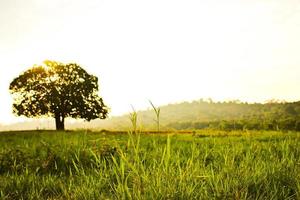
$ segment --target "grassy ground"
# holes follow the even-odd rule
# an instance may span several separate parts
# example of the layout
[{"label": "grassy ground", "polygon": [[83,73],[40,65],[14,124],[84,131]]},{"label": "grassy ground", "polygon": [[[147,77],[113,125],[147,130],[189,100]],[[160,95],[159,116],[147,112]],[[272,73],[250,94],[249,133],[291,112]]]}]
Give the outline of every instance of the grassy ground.
[{"label": "grassy ground", "polygon": [[73,132],[27,131],[19,132],[0,133],[0,199],[300,199],[300,134],[293,132],[288,133],[276,132],[234,132],[206,131],[190,134],[143,134],[139,135],[108,133],[102,132],[94,133],[81,131]]}]

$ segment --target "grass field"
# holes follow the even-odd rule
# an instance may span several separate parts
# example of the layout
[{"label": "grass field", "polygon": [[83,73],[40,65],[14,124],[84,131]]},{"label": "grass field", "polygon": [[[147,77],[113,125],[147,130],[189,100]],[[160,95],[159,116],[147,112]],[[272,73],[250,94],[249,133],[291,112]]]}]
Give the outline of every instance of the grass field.
[{"label": "grass field", "polygon": [[295,132],[266,132],[262,131],[244,132],[230,132],[206,131],[190,134],[121,134],[105,132],[87,132],[83,131],[69,132],[41,131],[24,131],[22,132],[14,132],[0,133],[0,199],[300,199],[300,134]]}]

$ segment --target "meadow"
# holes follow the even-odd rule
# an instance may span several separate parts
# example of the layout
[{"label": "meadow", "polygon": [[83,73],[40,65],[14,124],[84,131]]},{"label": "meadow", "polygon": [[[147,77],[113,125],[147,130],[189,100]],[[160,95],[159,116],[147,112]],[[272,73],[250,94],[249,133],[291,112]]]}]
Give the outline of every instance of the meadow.
[{"label": "meadow", "polygon": [[300,199],[300,132],[260,131],[220,131],[203,130],[187,134],[182,133],[154,134],[126,132],[122,133],[102,131],[97,132],[83,131],[36,131],[4,132],[0,133],[0,199]]}]

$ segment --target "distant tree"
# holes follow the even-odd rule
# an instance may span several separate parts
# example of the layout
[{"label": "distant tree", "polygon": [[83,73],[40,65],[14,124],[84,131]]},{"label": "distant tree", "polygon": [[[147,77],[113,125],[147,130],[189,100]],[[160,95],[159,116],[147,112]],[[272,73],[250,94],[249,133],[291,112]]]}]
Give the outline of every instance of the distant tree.
[{"label": "distant tree", "polygon": [[75,63],[65,64],[53,61],[45,61],[41,66],[36,65],[24,72],[10,83],[9,90],[13,97],[13,112],[19,116],[23,115],[27,117],[49,116],[55,118],[56,128],[58,130],[65,130],[64,122],[66,117],[77,118],[82,118],[88,121],[98,118],[105,119],[108,113],[108,109],[103,100],[98,94],[98,77],[88,74],[85,70]]},{"label": "distant tree", "polygon": [[291,104],[288,104],[285,108],[285,112],[290,115],[294,115],[293,116],[297,115],[297,111],[295,110],[295,106]]}]

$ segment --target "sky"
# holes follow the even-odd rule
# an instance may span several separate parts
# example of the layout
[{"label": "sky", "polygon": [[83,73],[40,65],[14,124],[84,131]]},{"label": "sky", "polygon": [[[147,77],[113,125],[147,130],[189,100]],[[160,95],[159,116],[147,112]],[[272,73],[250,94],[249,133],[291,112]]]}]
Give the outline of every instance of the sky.
[{"label": "sky", "polygon": [[220,101],[237,99],[250,102],[264,102],[271,99],[294,101],[300,100],[300,0],[153,0],[149,1],[137,0],[0,0],[0,119],[0,123],[11,123],[19,120],[11,114],[12,100],[8,90],[10,82],[22,72],[36,64],[40,64],[45,60],[54,60],[67,63],[76,62],[89,72],[99,78],[100,94],[111,109],[111,116],[118,115],[131,111],[131,105],[138,109],[150,108],[149,100],[158,105],[208,98]]}]

